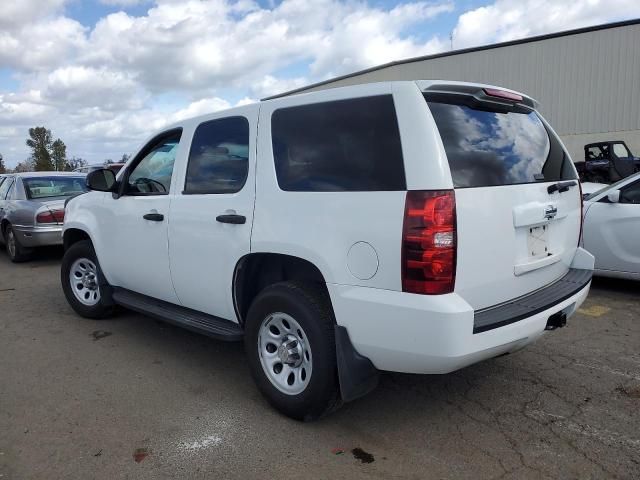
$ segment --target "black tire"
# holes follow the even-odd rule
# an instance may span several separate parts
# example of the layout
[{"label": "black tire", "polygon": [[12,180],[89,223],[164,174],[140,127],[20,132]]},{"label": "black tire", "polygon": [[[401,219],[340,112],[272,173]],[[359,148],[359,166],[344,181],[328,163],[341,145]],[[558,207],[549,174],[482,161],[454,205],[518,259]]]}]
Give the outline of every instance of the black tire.
[{"label": "black tire", "polygon": [[[99,263],[91,242],[87,240],[83,240],[72,245],[65,253],[62,260],[61,269],[61,280],[63,291],[68,302],[75,312],[81,316],[86,318],[97,319],[103,319],[112,316],[115,312],[115,306],[111,297],[111,288],[102,274]],[[95,305],[89,306],[82,303],[77,299],[72,289],[73,287],[70,280],[70,275],[71,269],[75,261],[83,258],[87,259],[94,263],[97,268],[97,283],[100,294],[100,299]]]},{"label": "black tire", "polygon": [[22,246],[11,224],[6,226],[4,234],[5,238],[6,251],[12,263],[20,263],[25,262],[31,259],[33,254],[33,249]]},{"label": "black tire", "polygon": [[[307,421],[316,420],[336,409],[342,404],[339,389],[337,371],[333,315],[326,290],[321,285],[287,282],[281,282],[268,287],[259,293],[250,306],[245,327],[245,346],[251,373],[259,389],[271,405],[284,414],[296,420]],[[281,312],[291,316],[301,327],[311,349],[313,361],[312,373],[304,390],[295,395],[284,393],[274,386],[263,368],[259,351],[259,335],[262,322],[274,312]]]}]

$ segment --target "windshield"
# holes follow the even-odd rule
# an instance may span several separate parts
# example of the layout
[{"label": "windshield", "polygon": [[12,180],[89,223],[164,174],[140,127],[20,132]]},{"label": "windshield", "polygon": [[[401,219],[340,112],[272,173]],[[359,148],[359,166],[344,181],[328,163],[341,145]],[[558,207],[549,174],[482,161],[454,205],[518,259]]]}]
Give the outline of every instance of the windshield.
[{"label": "windshield", "polygon": [[590,200],[594,198],[607,190],[615,190],[619,186],[624,183],[632,183],[636,179],[640,178],[640,173],[633,176],[626,177],[610,185],[608,185],[590,194],[584,196],[584,200]]},{"label": "windshield", "polygon": [[85,177],[60,177],[57,176],[53,177],[24,178],[23,182],[27,198],[32,199],[38,199],[54,197],[66,197],[86,192],[87,190]]},{"label": "windshield", "polygon": [[462,104],[429,101],[428,104],[436,123],[448,158],[454,184],[457,188],[507,185],[576,179],[575,172],[559,141],[549,132],[536,112],[521,113],[513,112],[498,112],[486,109],[478,109]]}]

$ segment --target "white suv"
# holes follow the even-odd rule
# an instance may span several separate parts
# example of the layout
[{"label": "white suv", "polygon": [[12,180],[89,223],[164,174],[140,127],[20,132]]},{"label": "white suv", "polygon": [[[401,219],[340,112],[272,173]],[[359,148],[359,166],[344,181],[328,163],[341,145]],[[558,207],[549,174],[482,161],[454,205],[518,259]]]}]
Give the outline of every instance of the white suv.
[{"label": "white suv", "polygon": [[482,85],[437,80],[361,85],[281,98],[183,121],[153,136],[115,177],[109,169],[93,172],[86,178],[92,192],[73,198],[66,207],[62,283],[67,300],[80,316],[106,318],[117,304],[223,340],[244,340],[250,369],[262,393],[279,410],[296,419],[312,420],[376,387],[379,370],[418,373],[444,373],[518,349],[566,322],[588,295],[594,258],[578,246],[581,229],[581,196],[573,163],[556,134],[535,110],[534,100],[513,91]]}]

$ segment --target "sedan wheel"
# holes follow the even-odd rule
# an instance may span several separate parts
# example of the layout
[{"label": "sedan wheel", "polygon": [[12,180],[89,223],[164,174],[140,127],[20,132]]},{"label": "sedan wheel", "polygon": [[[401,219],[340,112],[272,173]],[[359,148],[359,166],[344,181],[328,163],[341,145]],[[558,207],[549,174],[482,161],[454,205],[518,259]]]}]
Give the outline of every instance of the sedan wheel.
[{"label": "sedan wheel", "polygon": [[16,242],[14,233],[12,229],[9,229],[9,231],[7,235],[7,250],[10,257],[12,258],[16,256]]},{"label": "sedan wheel", "polygon": [[7,253],[11,261],[15,263],[23,262],[29,260],[31,257],[32,250],[28,248],[23,247],[20,243],[11,225],[6,227],[5,234],[5,240]]}]

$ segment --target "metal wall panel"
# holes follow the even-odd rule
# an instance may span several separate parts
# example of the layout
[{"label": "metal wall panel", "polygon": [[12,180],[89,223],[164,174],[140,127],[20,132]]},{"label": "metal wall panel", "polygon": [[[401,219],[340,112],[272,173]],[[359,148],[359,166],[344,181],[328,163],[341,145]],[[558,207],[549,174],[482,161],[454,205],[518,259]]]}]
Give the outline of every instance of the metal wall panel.
[{"label": "metal wall panel", "polygon": [[[640,154],[640,85],[640,24],[632,24],[502,47],[394,65],[337,80],[323,85],[312,86],[306,91],[310,91],[355,84],[391,80],[444,79],[479,82],[500,85],[527,93],[540,102],[540,111],[562,137],[611,132],[627,132],[626,136],[633,139],[630,146],[636,155]],[[581,159],[582,153],[571,147],[574,160]]]}]

